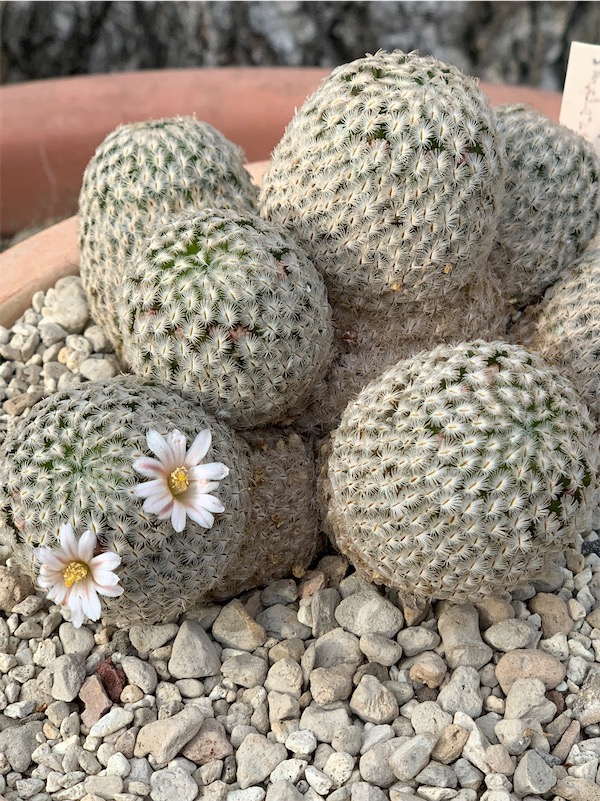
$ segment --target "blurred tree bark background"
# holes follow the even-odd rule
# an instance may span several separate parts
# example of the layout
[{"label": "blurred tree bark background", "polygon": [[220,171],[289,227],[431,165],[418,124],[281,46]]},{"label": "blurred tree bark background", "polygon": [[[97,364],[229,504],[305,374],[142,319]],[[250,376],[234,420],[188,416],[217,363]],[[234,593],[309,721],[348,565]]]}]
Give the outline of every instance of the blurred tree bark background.
[{"label": "blurred tree bark background", "polygon": [[333,66],[381,49],[418,50],[445,60],[485,80],[562,90],[570,41],[596,41],[600,27],[600,4],[591,2],[176,2],[3,2],[0,6],[0,83],[7,83],[61,76],[129,70],[202,66],[250,65]]}]

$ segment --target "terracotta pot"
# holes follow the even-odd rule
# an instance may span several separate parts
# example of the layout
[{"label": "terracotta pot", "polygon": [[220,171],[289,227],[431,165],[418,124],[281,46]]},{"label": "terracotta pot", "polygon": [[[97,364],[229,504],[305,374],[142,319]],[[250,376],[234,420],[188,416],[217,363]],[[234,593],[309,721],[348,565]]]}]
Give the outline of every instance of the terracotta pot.
[{"label": "terracotta pot", "polygon": [[[243,147],[253,160],[267,157],[297,108],[328,71],[313,69],[259,69],[181,70],[63,79],[0,88],[3,123],[0,128],[2,223],[5,232],[33,223],[34,208],[40,209],[39,197],[46,197],[46,216],[58,216],[75,207],[84,166],[106,134],[121,122],[191,113],[212,124]],[[8,326],[29,306],[34,292],[52,286],[61,276],[78,273],[77,220],[73,216],[29,238],[0,254],[0,324]],[[481,83],[493,106],[508,102],[528,102],[557,122],[561,99],[560,93]],[[49,113],[49,107],[70,109],[69,117]],[[259,181],[265,162],[249,166]],[[22,107],[24,96],[28,96],[28,103]]]},{"label": "terracotta pot", "polygon": [[[243,148],[249,161],[266,160],[294,112],[330,70],[282,67],[278,68],[211,68],[152,71],[63,78],[0,87],[2,122],[0,129],[0,225],[2,235],[7,236],[29,226],[75,213],[82,172],[97,146],[119,124],[160,117],[195,114],[198,119],[207,121]],[[494,105],[506,102],[528,102],[558,121],[561,95],[554,92],[482,83],[482,87]]]}]

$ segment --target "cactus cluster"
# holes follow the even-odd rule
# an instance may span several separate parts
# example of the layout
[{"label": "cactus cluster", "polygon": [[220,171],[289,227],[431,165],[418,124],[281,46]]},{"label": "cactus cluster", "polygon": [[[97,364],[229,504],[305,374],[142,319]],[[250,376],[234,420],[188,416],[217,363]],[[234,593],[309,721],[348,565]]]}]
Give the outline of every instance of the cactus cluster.
[{"label": "cactus cluster", "polygon": [[532,577],[574,541],[591,510],[596,464],[591,460],[593,427],[588,411],[578,400],[571,384],[536,355],[509,343],[476,341],[455,346],[442,345],[399,363],[363,389],[356,400],[348,405],[338,429],[333,432],[323,491],[327,504],[327,519],[336,544],[370,580],[397,588],[405,604],[415,609],[433,598],[461,601],[508,590]]},{"label": "cactus cluster", "polygon": [[514,307],[522,308],[540,299],[546,289],[558,280],[590,243],[600,223],[600,159],[593,146],[579,135],[528,106],[514,104],[494,108],[494,117],[505,144],[507,164],[505,201],[499,218],[495,245],[490,258],[492,268],[500,278],[507,298]]},{"label": "cactus cluster", "polygon": [[290,230],[323,275],[333,304],[377,311],[390,306],[437,297],[469,282],[485,262],[493,242],[495,222],[503,197],[503,153],[490,106],[474,80],[436,59],[398,51],[377,53],[336,68],[297,112],[273,152],[260,195],[260,207],[264,215]]},{"label": "cactus cluster", "polygon": [[84,173],[79,199],[80,240],[80,271],[92,316],[105,331],[119,353],[120,339],[115,298],[123,268],[138,243],[161,222],[179,211],[207,205],[254,209],[257,191],[245,167],[242,151],[209,124],[188,117],[145,121],[121,126],[107,136],[95,152]]},{"label": "cactus cluster", "polygon": [[143,251],[130,261],[122,278],[118,307],[124,355],[136,375],[156,381],[183,396],[200,402],[206,410],[239,429],[278,422],[300,410],[311,387],[330,362],[332,342],[331,312],[322,278],[291,238],[257,216],[229,210],[207,209],[181,216],[156,230]]}]

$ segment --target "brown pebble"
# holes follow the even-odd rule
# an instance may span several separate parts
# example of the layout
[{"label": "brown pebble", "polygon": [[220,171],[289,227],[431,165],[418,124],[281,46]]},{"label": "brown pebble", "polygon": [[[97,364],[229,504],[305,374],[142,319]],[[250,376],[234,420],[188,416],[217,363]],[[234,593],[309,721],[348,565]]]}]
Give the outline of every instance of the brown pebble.
[{"label": "brown pebble", "polygon": [[565,548],[566,567],[575,574],[576,574],[582,571],[585,566],[585,559],[581,552],[573,548]]},{"label": "brown pebble", "polygon": [[547,699],[554,703],[557,708],[557,714],[560,714],[565,711],[566,706],[565,702],[564,695],[555,689],[550,690],[546,691],[545,695]]},{"label": "brown pebble", "polygon": [[121,733],[115,742],[115,750],[121,752],[128,759],[132,759],[134,756],[134,749],[137,736],[141,726],[135,726]]},{"label": "brown pebble", "polygon": [[470,732],[464,728],[456,724],[449,724],[443,730],[434,747],[431,755],[433,759],[447,765],[453,762],[460,757],[464,746],[469,738]]},{"label": "brown pebble", "polygon": [[542,635],[544,639],[548,639],[557,633],[562,633],[567,634],[573,630],[574,622],[569,613],[568,608],[564,600],[558,596],[550,593],[538,593],[528,601],[529,610],[534,614],[539,614],[541,619]]},{"label": "brown pebble", "polygon": [[583,778],[578,778],[571,776],[567,776],[559,779],[552,789],[553,794],[569,801],[598,801],[598,787],[596,783]]},{"label": "brown pebble", "polygon": [[327,578],[325,573],[321,570],[309,570],[303,575],[298,588],[299,598],[307,598],[312,596],[318,589],[324,589],[327,585]]},{"label": "brown pebble", "polygon": [[517,679],[536,678],[542,681],[546,689],[553,689],[565,678],[566,668],[561,662],[551,655],[536,649],[516,649],[503,655],[496,665],[496,676],[503,692],[507,694],[512,685]]},{"label": "brown pebble", "polygon": [[115,665],[110,658],[101,662],[96,668],[95,672],[101,679],[108,696],[114,703],[119,703],[121,694],[128,682],[125,674],[123,670]]},{"label": "brown pebble", "polygon": [[414,661],[409,670],[409,676],[411,680],[427,685],[428,688],[439,688],[444,680],[447,673],[447,666],[443,659],[436,653],[432,651],[425,651],[415,657]]},{"label": "brown pebble", "polygon": [[106,693],[102,682],[99,676],[95,675],[90,675],[83,683],[79,692],[79,697],[86,707],[81,715],[81,720],[86,726],[90,727],[98,721],[112,706],[112,702]]},{"label": "brown pebble", "polygon": [[479,615],[479,623],[480,629],[485,630],[495,624],[515,617],[515,611],[511,603],[503,599],[492,597],[484,598],[474,603]]},{"label": "brown pebble", "polygon": [[429,687],[425,685],[422,685],[415,690],[415,697],[418,702],[421,703],[428,701],[436,701],[439,693],[439,687]]},{"label": "brown pebble", "polygon": [[318,569],[325,573],[327,581],[327,586],[337,588],[347,573],[349,568],[349,563],[347,559],[340,555],[328,555],[319,560]]},{"label": "brown pebble", "polygon": [[203,765],[214,760],[223,759],[233,753],[233,748],[228,738],[224,727],[222,723],[213,718],[207,718],[202,724],[196,735],[187,743],[182,752],[183,756],[199,765]]},{"label": "brown pebble", "polygon": [[579,741],[581,728],[579,721],[573,720],[563,734],[561,738],[552,751],[552,755],[564,762],[574,744]]},{"label": "brown pebble", "polygon": [[2,407],[5,413],[12,416],[19,416],[27,409],[31,407],[44,397],[44,391],[39,389],[34,389],[33,391],[20,394],[12,397],[4,402]]}]

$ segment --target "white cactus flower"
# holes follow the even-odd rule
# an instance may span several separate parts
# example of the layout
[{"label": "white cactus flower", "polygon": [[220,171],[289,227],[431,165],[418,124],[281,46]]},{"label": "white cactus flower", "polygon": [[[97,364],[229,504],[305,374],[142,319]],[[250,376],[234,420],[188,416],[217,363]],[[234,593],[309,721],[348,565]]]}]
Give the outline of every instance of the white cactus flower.
[{"label": "white cactus flower", "polygon": [[121,556],[111,551],[93,555],[97,545],[96,536],[87,529],[77,541],[72,525],[68,523],[59,526],[60,546],[56,548],[38,547],[34,549],[35,559],[41,564],[38,579],[38,585],[47,590],[47,598],[70,610],[72,624],[76,629],[81,626],[85,617],[92,621],[98,620],[102,614],[98,594],[110,597],[116,597],[122,594],[123,588],[118,586],[119,578],[114,572],[121,562]]},{"label": "white cactus flower", "polygon": [[210,448],[212,433],[207,429],[198,434],[186,453],[186,437],[176,429],[164,437],[154,430],[147,431],[147,445],[157,458],[140,457],[133,462],[134,470],[151,480],[136,485],[131,489],[136,496],[145,498],[143,507],[146,512],[155,514],[161,519],[170,518],[175,532],[181,532],[185,528],[186,515],[205,528],[211,528],[214,522],[213,513],[224,512],[224,507],[218,498],[210,493],[218,487],[218,482],[229,474],[229,467],[219,462],[200,464]]}]

